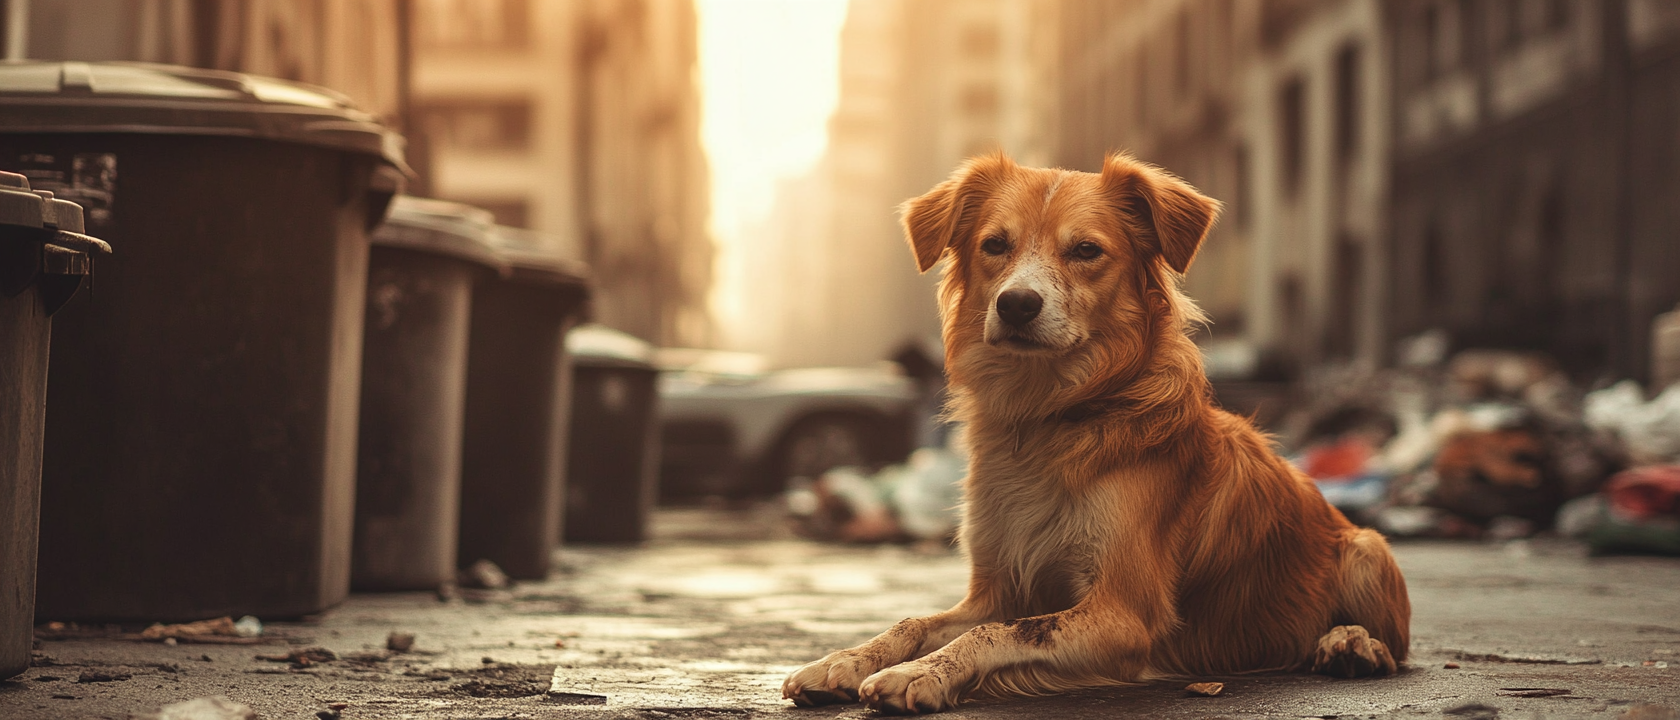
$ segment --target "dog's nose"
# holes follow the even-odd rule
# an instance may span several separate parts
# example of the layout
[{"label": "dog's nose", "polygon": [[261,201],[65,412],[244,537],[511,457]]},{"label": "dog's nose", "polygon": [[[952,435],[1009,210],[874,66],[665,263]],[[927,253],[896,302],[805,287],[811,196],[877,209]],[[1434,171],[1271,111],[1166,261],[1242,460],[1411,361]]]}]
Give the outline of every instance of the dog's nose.
[{"label": "dog's nose", "polygon": [[1009,324],[1021,328],[1038,316],[1043,304],[1043,299],[1037,292],[1030,289],[1011,289],[1000,294],[997,299],[997,309],[1000,317]]}]

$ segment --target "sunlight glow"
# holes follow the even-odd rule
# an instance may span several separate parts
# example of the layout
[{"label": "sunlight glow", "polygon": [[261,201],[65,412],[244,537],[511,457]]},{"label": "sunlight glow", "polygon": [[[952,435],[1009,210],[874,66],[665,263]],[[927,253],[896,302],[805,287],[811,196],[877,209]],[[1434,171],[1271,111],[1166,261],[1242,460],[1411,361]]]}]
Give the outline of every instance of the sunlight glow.
[{"label": "sunlight glow", "polygon": [[711,231],[717,248],[712,305],[716,319],[723,327],[739,321],[735,288],[749,280],[740,270],[750,226],[765,219],[771,208],[778,180],[803,174],[819,159],[827,142],[826,122],[837,104],[839,75],[839,38],[846,11],[846,0],[698,0],[702,113],[701,132],[712,175]]}]

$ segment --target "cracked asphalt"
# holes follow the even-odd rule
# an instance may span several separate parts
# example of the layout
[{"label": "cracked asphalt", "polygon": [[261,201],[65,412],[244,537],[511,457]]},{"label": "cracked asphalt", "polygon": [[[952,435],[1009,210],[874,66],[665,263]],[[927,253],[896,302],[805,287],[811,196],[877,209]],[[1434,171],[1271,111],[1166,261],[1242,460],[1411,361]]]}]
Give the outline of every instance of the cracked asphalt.
[{"label": "cracked asphalt", "polygon": [[[196,696],[223,695],[250,706],[263,718],[449,718],[859,718],[873,715],[856,705],[796,710],[778,694],[785,673],[833,649],[858,643],[900,619],[944,609],[960,598],[968,574],[960,555],[941,547],[825,545],[794,540],[782,531],[772,508],[746,510],[668,509],[657,513],[653,540],[638,548],[565,548],[551,580],[445,602],[432,593],[360,594],[318,617],[266,624],[265,645],[165,644],[102,636],[139,627],[83,629],[82,636],[42,640],[33,669],[0,685],[0,718],[124,718]],[[1055,697],[975,701],[943,715],[950,718],[1604,718],[1680,719],[1680,558],[1592,557],[1572,542],[1532,539],[1499,545],[1453,542],[1400,543],[1395,547],[1414,605],[1412,658],[1398,677],[1356,681],[1285,675],[1215,677],[1226,685],[1218,697],[1190,696],[1179,682],[1106,689]],[[328,648],[338,659],[304,664],[257,659],[309,647]],[[394,631],[415,633],[415,647],[405,654],[385,650],[386,635]]]}]

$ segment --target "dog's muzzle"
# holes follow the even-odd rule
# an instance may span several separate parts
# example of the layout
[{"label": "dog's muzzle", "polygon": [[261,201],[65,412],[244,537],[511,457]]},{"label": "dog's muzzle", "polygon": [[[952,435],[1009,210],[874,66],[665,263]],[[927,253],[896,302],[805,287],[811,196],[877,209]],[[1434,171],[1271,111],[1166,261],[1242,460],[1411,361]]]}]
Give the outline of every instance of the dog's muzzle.
[{"label": "dog's muzzle", "polygon": [[1043,306],[1043,297],[1035,290],[1018,288],[1004,291],[997,297],[996,304],[999,317],[1006,323],[1016,329],[1022,329],[1038,316]]}]

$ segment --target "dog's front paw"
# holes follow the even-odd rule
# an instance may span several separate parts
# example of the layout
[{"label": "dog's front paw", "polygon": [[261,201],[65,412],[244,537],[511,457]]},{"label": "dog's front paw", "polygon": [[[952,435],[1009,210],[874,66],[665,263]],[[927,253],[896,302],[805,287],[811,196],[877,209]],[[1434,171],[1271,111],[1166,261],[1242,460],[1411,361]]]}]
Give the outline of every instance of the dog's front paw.
[{"label": "dog's front paw", "polygon": [[1364,627],[1356,625],[1336,627],[1319,639],[1312,669],[1313,672],[1341,678],[1355,678],[1394,674],[1398,668],[1386,645],[1381,640],[1371,637]]},{"label": "dog's front paw", "polygon": [[934,665],[921,661],[913,661],[882,670],[864,681],[860,688],[861,700],[871,709],[886,714],[910,714],[938,712],[957,705],[957,687],[953,679],[935,669]]},{"label": "dog's front paw", "polygon": [[857,702],[859,685],[877,668],[865,656],[853,650],[840,650],[795,671],[785,680],[782,690],[784,698],[792,700],[801,707]]}]

